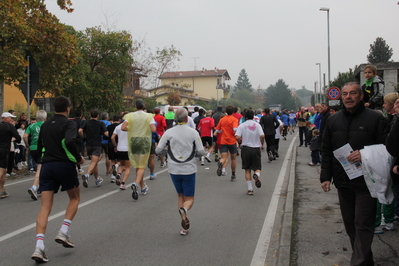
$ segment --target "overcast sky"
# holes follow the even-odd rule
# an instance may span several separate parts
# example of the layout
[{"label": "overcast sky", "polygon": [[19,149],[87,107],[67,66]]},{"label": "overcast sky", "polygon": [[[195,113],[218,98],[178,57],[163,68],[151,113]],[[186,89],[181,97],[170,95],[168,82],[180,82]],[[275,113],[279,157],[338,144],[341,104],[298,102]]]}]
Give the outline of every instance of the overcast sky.
[{"label": "overcast sky", "polygon": [[393,61],[399,61],[399,39],[398,35],[399,17],[399,8],[398,1],[390,0],[250,0],[241,1],[235,0],[72,0],[75,11],[69,14],[65,11],[59,10],[55,0],[46,0],[48,9],[59,18],[61,22],[73,26],[78,30],[83,30],[88,27],[99,26],[107,23],[115,26],[115,30],[128,30],[135,40],[145,38],[154,53],[157,47],[163,48],[173,44],[183,55],[178,65],[181,71],[194,70],[195,62],[198,70],[203,68],[210,69],[216,68],[228,70],[231,78],[230,85],[235,85],[241,69],[245,69],[254,89],[260,86],[265,89],[271,84],[275,84],[278,79],[282,79],[292,88],[299,89],[303,86],[313,91],[315,81],[319,81],[319,67],[315,63],[321,63],[322,81],[324,72],[328,78],[327,27],[327,12],[318,10],[322,7],[329,7],[330,17],[331,80],[335,78],[339,72],[347,72],[349,68],[366,62],[370,46],[377,37],[382,37],[393,50]]}]

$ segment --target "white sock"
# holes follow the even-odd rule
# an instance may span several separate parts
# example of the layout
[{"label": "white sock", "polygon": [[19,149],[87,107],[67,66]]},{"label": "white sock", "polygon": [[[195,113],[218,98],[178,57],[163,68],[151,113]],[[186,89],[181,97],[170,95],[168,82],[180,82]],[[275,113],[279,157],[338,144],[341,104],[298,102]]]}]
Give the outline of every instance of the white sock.
[{"label": "white sock", "polygon": [[33,190],[37,190],[37,186],[33,185],[32,188]]},{"label": "white sock", "polygon": [[227,170],[224,168],[222,168],[222,172],[225,172]]},{"label": "white sock", "polygon": [[45,249],[44,242],[44,234],[37,234],[36,237],[36,247],[41,248],[39,249],[43,250]]},{"label": "white sock", "polygon": [[201,161],[204,161],[204,156],[201,156]]},{"label": "white sock", "polygon": [[253,190],[252,181],[246,181],[247,183],[248,190]]},{"label": "white sock", "polygon": [[206,153],[208,154],[205,156],[209,157],[210,155],[210,153]]},{"label": "white sock", "polygon": [[260,175],[260,172],[255,172],[255,173],[258,177],[259,179]]},{"label": "white sock", "polygon": [[65,219],[64,220],[61,227],[60,231],[65,234],[68,234],[69,228],[72,222],[71,220]]}]

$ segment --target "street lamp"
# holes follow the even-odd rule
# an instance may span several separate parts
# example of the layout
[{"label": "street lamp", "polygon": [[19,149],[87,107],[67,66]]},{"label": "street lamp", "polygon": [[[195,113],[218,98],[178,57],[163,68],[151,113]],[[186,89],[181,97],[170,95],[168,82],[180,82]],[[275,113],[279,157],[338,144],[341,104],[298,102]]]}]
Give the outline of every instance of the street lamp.
[{"label": "street lamp", "polygon": [[320,92],[319,96],[320,94],[319,99],[320,97],[319,103],[322,103],[322,93],[321,86],[322,88],[321,81],[321,63],[317,63],[315,64],[319,66],[319,92]]},{"label": "street lamp", "polygon": [[331,76],[330,67],[330,38],[329,21],[329,8],[322,7],[321,9],[320,7],[320,11],[327,11],[327,23],[328,39],[328,86],[330,87]]}]

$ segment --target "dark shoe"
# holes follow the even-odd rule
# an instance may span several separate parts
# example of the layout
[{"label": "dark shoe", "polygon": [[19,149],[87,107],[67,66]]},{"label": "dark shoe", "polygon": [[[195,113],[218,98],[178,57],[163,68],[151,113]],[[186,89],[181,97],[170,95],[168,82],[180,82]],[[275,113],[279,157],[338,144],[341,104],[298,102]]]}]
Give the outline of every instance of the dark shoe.
[{"label": "dark shoe", "polygon": [[269,161],[272,161],[274,156],[273,155],[271,151],[268,152],[268,157]]},{"label": "dark shoe", "polygon": [[116,175],[115,182],[118,187],[121,183],[121,175],[119,173]]},{"label": "dark shoe", "polygon": [[223,165],[219,160],[218,164],[217,175],[220,176],[221,176],[222,172]]},{"label": "dark shoe", "polygon": [[261,186],[261,181],[259,179],[258,175],[254,174],[253,177],[255,181],[255,186],[258,188],[262,187]]},{"label": "dark shoe", "polygon": [[234,174],[232,174],[231,179],[232,182],[236,181],[236,175]]},{"label": "dark shoe", "polygon": [[190,226],[190,222],[187,215],[186,211],[182,206],[179,210],[180,215],[182,220],[181,223],[181,227],[182,225],[183,229],[188,230]]},{"label": "dark shoe", "polygon": [[139,199],[138,198],[138,185],[135,183],[134,182],[131,186],[132,191],[133,190],[132,194],[132,198],[135,200]]}]

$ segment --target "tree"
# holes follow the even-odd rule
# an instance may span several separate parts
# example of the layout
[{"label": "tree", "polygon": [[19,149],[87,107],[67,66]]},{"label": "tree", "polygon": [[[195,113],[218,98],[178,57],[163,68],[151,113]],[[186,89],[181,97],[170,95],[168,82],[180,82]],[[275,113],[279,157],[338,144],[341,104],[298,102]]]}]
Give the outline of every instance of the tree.
[{"label": "tree", "polygon": [[178,93],[174,92],[170,93],[169,93],[166,100],[168,104],[173,106],[177,106],[181,103],[181,99]]},{"label": "tree", "polygon": [[78,108],[84,111],[94,109],[98,109],[110,112],[119,111],[122,105],[123,97],[123,88],[128,79],[128,70],[131,66],[133,62],[131,55],[132,44],[131,35],[126,31],[104,31],[98,26],[93,28],[88,28],[84,31],[75,32],[72,28],[68,29],[75,34],[78,40],[80,55],[78,59],[79,63],[66,74],[63,80],[64,82],[62,93],[70,98],[74,109]]},{"label": "tree", "polygon": [[[353,70],[350,67],[348,72],[340,73],[338,73],[338,75],[331,83],[331,87],[337,87],[341,89],[345,83],[350,82],[356,82]],[[355,66],[355,70],[357,67],[358,66]]]},{"label": "tree", "polygon": [[253,89],[248,77],[248,75],[245,69],[242,69],[239,74],[237,81],[235,85],[236,91],[239,90],[245,90],[252,91]]},{"label": "tree", "polygon": [[300,90],[296,90],[296,94],[300,100],[302,104],[303,104],[307,105],[312,103],[311,98],[311,97],[313,94],[313,92],[305,88],[307,87],[303,86],[302,87]]},{"label": "tree", "polygon": [[[47,10],[43,0],[28,1],[20,0],[2,0],[0,3],[0,47],[0,94],[3,94],[3,82],[9,84],[24,81],[26,77],[26,68],[28,63],[25,58],[27,51],[30,51],[34,57],[38,65],[40,73],[40,86],[39,90],[44,91],[51,92],[59,90],[61,77],[77,62],[76,59],[78,52],[76,38],[68,33],[65,25],[61,24],[58,19]],[[60,8],[72,13],[71,0],[57,0]],[[0,103],[1,110],[3,107],[3,97],[1,96]]]},{"label": "tree", "polygon": [[369,54],[367,57],[368,62],[372,64],[379,63],[389,62],[393,54],[393,49],[388,46],[383,38],[379,37],[377,37],[375,42],[372,44],[370,44]]},{"label": "tree", "polygon": [[180,56],[182,56],[181,52],[178,50],[172,45],[170,47],[166,47],[161,50],[158,47],[154,58],[156,63],[155,70],[153,78],[155,78],[154,83],[154,87],[158,87],[160,82],[158,78],[161,75],[165,72],[170,71],[175,65],[175,61],[180,61]]},{"label": "tree", "polygon": [[294,99],[291,94],[291,90],[288,89],[288,85],[281,79],[279,79],[276,83],[275,85],[270,85],[265,92],[265,99],[266,97],[265,105],[268,106],[274,104],[281,104],[283,109],[292,109],[296,108]]}]

